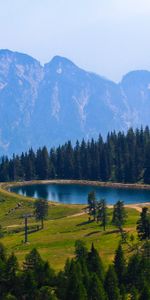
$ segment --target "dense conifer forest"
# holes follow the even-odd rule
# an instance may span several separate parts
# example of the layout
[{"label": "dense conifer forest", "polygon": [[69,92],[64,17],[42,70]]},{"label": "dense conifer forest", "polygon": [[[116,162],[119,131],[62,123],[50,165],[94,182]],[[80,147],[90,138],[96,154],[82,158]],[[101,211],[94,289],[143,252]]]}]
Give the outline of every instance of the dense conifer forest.
[{"label": "dense conifer forest", "polygon": [[13,181],[22,180],[45,179],[77,179],[94,180],[118,182],[129,183],[141,182],[150,184],[150,131],[148,127],[134,130],[131,127],[126,134],[122,132],[113,132],[108,134],[106,140],[104,141],[100,134],[98,140],[91,140],[86,142],[83,139],[80,144],[77,140],[76,146],[72,146],[71,141],[69,141],[63,145],[56,148],[52,148],[49,152],[46,147],[40,148],[35,152],[31,149],[27,152],[20,155],[15,155],[10,159],[4,155],[1,159],[0,170],[0,181]]},{"label": "dense conifer forest", "polygon": [[150,245],[148,241],[144,243],[140,251],[131,255],[127,262],[121,243],[116,251],[113,264],[109,266],[107,270],[104,269],[103,263],[98,253],[93,244],[92,245],[90,251],[88,251],[83,241],[78,240],[75,244],[75,257],[72,259],[68,259],[63,270],[56,274],[53,269],[49,266],[48,262],[44,261],[36,249],[32,250],[26,255],[22,270],[20,268],[17,259],[13,253],[9,256],[6,255],[6,251],[3,245],[0,243],[0,299],[4,300],[24,300],[41,300],[45,299],[50,300],[122,300],[128,299],[137,300],[150,300],[150,289],[149,285],[150,279],[150,261],[149,257],[150,253]]}]

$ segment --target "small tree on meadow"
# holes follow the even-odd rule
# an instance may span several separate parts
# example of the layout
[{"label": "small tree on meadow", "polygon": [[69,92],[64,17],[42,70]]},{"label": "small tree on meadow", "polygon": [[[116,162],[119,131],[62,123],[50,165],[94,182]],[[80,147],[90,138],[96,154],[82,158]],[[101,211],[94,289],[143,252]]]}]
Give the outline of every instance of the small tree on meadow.
[{"label": "small tree on meadow", "polygon": [[48,201],[45,199],[37,199],[34,204],[35,209],[34,212],[36,219],[36,220],[40,220],[41,222],[41,227],[43,230],[44,226],[44,219],[47,217],[48,213]]},{"label": "small tree on meadow", "polygon": [[108,218],[107,207],[106,200],[104,199],[102,199],[98,202],[97,207],[97,218],[101,223],[102,228],[103,226],[104,232],[108,223]]},{"label": "small tree on meadow", "polygon": [[122,234],[123,230],[123,225],[125,224],[127,217],[126,211],[125,210],[123,201],[118,201],[114,206],[113,211],[112,224],[116,226],[120,231]]},{"label": "small tree on meadow", "polygon": [[95,191],[92,191],[88,193],[88,205],[89,215],[92,216],[93,216],[95,222],[96,216],[97,202],[96,198]]}]

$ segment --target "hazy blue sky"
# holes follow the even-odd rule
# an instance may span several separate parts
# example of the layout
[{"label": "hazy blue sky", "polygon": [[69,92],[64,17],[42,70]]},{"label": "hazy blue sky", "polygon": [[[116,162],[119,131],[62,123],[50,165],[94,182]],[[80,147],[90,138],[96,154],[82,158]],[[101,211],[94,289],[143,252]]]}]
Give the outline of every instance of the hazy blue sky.
[{"label": "hazy blue sky", "polygon": [[43,63],[48,62],[54,55],[62,55],[72,60],[77,64],[85,69],[90,70],[114,80],[119,81],[123,75],[130,70],[137,69],[146,69],[150,70],[150,0],[0,0],[0,48],[7,48],[32,55]]}]

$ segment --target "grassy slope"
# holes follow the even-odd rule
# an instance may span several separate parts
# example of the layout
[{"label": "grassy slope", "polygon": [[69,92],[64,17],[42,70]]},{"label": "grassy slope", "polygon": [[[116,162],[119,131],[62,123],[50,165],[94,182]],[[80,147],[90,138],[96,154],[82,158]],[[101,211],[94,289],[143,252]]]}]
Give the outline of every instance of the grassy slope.
[{"label": "grassy slope", "polygon": [[[41,230],[29,234],[29,243],[26,245],[22,242],[24,237],[23,234],[23,226],[24,222],[22,215],[26,212],[33,212],[33,206],[34,200],[26,198],[0,190],[0,223],[5,229],[7,233],[0,241],[4,243],[8,250],[10,252],[14,251],[18,258],[21,264],[24,259],[25,254],[34,247],[38,249],[43,258],[48,260],[52,266],[57,270],[63,268],[66,259],[73,256],[74,252],[74,243],[76,239],[83,239],[86,243],[87,247],[90,248],[92,241],[99,251],[102,258],[106,266],[112,261],[116,247],[120,238],[119,234],[114,227],[110,223],[105,234],[96,222],[87,223],[88,217],[86,214],[82,215],[75,215],[81,213],[84,206],[78,205],[56,205],[50,203],[48,220],[45,221],[45,228]],[[136,234],[135,233],[136,222],[140,214],[134,209],[128,208],[128,221],[125,227],[128,232]],[[15,210],[7,214],[10,208],[15,208],[19,202],[23,203],[22,204],[21,208]],[[34,224],[37,224],[34,218],[29,218],[29,227]],[[15,231],[21,231],[16,234]],[[111,216],[111,208],[109,211]]]}]

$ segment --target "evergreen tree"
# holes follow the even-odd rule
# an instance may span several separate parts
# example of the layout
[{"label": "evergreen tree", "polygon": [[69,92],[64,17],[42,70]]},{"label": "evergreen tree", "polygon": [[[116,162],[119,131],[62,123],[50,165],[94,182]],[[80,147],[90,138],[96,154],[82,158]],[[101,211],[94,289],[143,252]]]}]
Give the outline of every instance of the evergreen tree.
[{"label": "evergreen tree", "polygon": [[81,169],[80,153],[80,145],[78,140],[77,139],[76,145],[74,149],[74,178],[79,180],[80,179],[82,178]]},{"label": "evergreen tree", "polygon": [[41,149],[40,147],[37,151],[36,158],[36,172],[38,175],[38,179],[48,179],[49,177],[49,155],[46,147],[45,146]]},{"label": "evergreen tree", "polygon": [[81,267],[79,262],[76,263],[73,261],[72,260],[70,268],[70,272],[68,280],[68,284],[66,294],[66,300],[86,300],[88,299],[86,290],[83,284],[82,278]]},{"label": "evergreen tree", "polygon": [[36,269],[37,267],[42,265],[43,263],[43,262],[39,253],[36,249],[37,248],[33,248],[25,257],[25,261],[23,265],[24,265],[24,270],[29,271],[36,271]]},{"label": "evergreen tree", "polygon": [[64,271],[60,271],[58,274],[57,279],[57,287],[56,292],[58,299],[60,299],[65,300],[66,298],[67,291],[68,285],[68,281],[70,276],[70,272],[72,261],[71,261],[68,259],[67,259],[65,264]]},{"label": "evergreen tree", "polygon": [[103,264],[99,255],[96,249],[95,248],[93,243],[92,242],[91,251],[89,252],[87,264],[88,265],[88,269],[90,273],[95,273],[102,282],[104,281],[104,269]]},{"label": "evergreen tree", "polygon": [[122,228],[126,221],[127,217],[126,211],[125,210],[123,201],[118,201],[114,206],[113,210],[113,214],[112,221],[113,225],[115,225],[120,230],[121,234],[123,230],[123,228]]},{"label": "evergreen tree", "polygon": [[12,253],[9,257],[6,263],[6,286],[7,290],[13,294],[16,294],[18,278],[17,277],[17,272],[19,267],[18,262],[16,256]]},{"label": "evergreen tree", "polygon": [[37,299],[37,284],[34,278],[34,275],[32,271],[31,270],[27,270],[22,274],[22,278],[21,279],[23,283],[22,289],[22,293],[21,294],[23,299],[29,300],[33,300]]},{"label": "evergreen tree", "polygon": [[6,262],[7,257],[6,256],[6,250],[3,244],[1,242],[0,245],[0,260],[4,262]]},{"label": "evergreen tree", "polygon": [[150,215],[147,207],[143,207],[142,210],[141,215],[140,213],[140,218],[137,223],[137,229],[138,235],[140,239],[140,240],[149,239],[150,239]]},{"label": "evergreen tree", "polygon": [[88,205],[89,215],[92,216],[93,216],[94,221],[96,218],[97,201],[96,198],[95,191],[92,191],[88,193]]},{"label": "evergreen tree", "polygon": [[88,254],[88,252],[84,242],[80,240],[77,240],[75,243],[75,249],[76,259],[78,260],[85,259],[86,261]]},{"label": "evergreen tree", "polygon": [[145,150],[145,154],[144,169],[144,173],[143,180],[144,178],[144,183],[149,184],[150,184],[150,139],[147,144],[146,142]]},{"label": "evergreen tree", "polygon": [[114,261],[114,266],[118,279],[119,285],[123,284],[125,282],[126,268],[126,263],[124,255],[121,244],[119,244],[118,249],[116,251]]},{"label": "evergreen tree", "polygon": [[107,206],[106,201],[105,199],[101,199],[97,204],[97,217],[100,222],[101,222],[101,225],[103,228],[105,232],[106,227],[108,223],[108,219]]},{"label": "evergreen tree", "polygon": [[34,205],[35,209],[34,212],[36,219],[41,221],[41,227],[43,230],[44,226],[44,219],[47,217],[48,213],[48,201],[45,199],[38,199],[36,200],[35,201]]},{"label": "evergreen tree", "polygon": [[76,261],[80,263],[81,270],[82,274],[82,277],[83,283],[87,290],[88,290],[89,286],[89,274],[87,266],[88,252],[84,242],[80,240],[77,240],[75,243],[75,247]]},{"label": "evergreen tree", "polygon": [[137,253],[132,256],[131,257],[129,260],[128,264],[126,277],[126,281],[129,287],[129,288],[133,288],[134,287],[138,289],[139,289],[140,285],[140,281],[141,277],[140,279],[141,269],[141,258]]},{"label": "evergreen tree", "polygon": [[109,300],[121,300],[120,292],[118,286],[117,276],[116,274],[113,266],[110,266],[106,274],[105,283],[105,289],[107,293],[108,297]]},{"label": "evergreen tree", "polygon": [[104,288],[102,283],[98,277],[94,272],[91,276],[90,283],[90,287],[88,295],[88,299],[93,300],[106,300],[106,296]]},{"label": "evergreen tree", "polygon": [[70,141],[68,141],[68,142],[65,146],[65,156],[64,156],[66,164],[65,162],[64,167],[64,178],[68,179],[67,178],[73,179],[74,175],[74,155],[72,146]]}]

